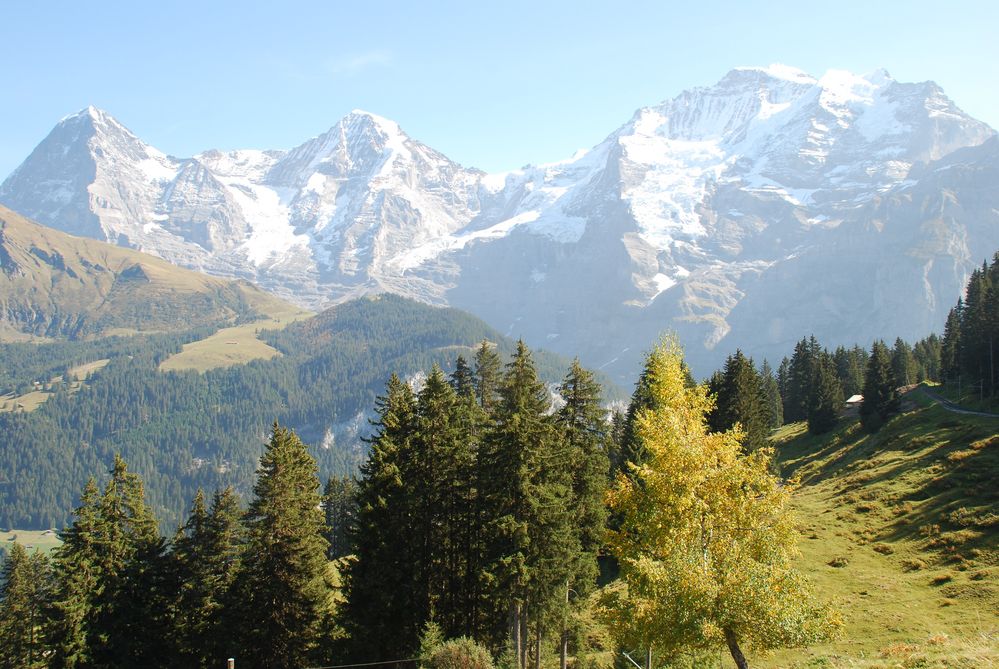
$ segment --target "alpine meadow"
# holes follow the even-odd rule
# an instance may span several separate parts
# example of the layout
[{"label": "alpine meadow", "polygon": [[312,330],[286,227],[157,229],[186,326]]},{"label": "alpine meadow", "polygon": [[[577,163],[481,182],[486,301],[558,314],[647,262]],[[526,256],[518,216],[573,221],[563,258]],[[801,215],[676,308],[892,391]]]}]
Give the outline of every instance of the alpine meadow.
[{"label": "alpine meadow", "polygon": [[11,5],[5,15],[0,156],[0,669],[999,669],[999,102],[998,8],[978,0],[803,7],[800,3],[506,3],[210,3],[132,4],[106,0],[85,5]]}]

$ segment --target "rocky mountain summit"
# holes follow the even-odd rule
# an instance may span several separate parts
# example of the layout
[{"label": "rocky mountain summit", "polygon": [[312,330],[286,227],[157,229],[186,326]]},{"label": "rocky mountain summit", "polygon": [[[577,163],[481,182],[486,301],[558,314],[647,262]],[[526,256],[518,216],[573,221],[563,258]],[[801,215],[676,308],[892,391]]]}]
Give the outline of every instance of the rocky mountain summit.
[{"label": "rocky mountain summit", "polygon": [[882,70],[862,76],[833,70],[818,79],[787,66],[734,69],[713,86],[693,89],[642,110],[593,148],[563,161],[494,175],[466,168],[406,135],[396,123],[366,112],[353,111],[324,134],[287,151],[207,151],[191,158],[173,158],[144,143],[104,111],[89,108],[62,120],[0,188],[0,203],[50,226],[156,254],[181,266],[249,280],[312,309],[368,293],[385,291],[467,309],[511,335],[582,359],[624,380],[633,378],[643,352],[662,329],[679,330],[696,374],[705,374],[736,346],[759,358],[785,355],[800,336],[815,333],[824,343],[868,343],[875,335],[917,338],[939,329],[971,269],[999,248],[999,143],[993,129],[962,112],[935,83],[899,83]]}]

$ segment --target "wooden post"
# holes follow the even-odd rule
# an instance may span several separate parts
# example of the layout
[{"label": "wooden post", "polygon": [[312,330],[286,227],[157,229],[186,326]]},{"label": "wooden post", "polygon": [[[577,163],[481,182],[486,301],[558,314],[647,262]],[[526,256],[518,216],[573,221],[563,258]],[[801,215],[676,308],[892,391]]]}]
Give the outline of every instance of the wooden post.
[{"label": "wooden post", "polygon": [[652,669],[652,651],[651,646],[647,650],[645,664],[645,669]]}]

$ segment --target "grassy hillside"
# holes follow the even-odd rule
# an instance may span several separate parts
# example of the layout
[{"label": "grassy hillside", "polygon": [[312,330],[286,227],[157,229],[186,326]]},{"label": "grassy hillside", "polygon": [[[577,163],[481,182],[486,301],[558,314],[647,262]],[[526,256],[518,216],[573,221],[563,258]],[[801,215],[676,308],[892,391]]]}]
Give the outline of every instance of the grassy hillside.
[{"label": "grassy hillside", "polygon": [[180,330],[208,325],[235,324],[288,311],[289,305],[244,282],[230,281],[179,268],[160,259],[145,254],[93,240],[73,237],[37,224],[0,205],[0,341],[21,341],[34,338],[78,338],[101,335]]},{"label": "grassy hillside", "polygon": [[66,377],[60,376],[52,377],[47,383],[37,382],[32,382],[32,389],[19,395],[13,392],[0,395],[0,412],[24,411],[29,412],[37,408],[44,402],[54,395],[61,386],[70,394],[74,394],[84,387],[87,379],[110,362],[110,358],[105,358],[67,368]]},{"label": "grassy hillside", "polygon": [[856,421],[843,421],[834,432],[819,437],[808,435],[803,424],[788,425],[776,433],[780,466],[785,474],[800,477],[802,486],[795,498],[803,535],[801,565],[823,597],[834,599],[845,616],[846,628],[843,638],[825,646],[756,658],[756,667],[999,667],[999,419],[953,414],[919,396],[909,411],[891,420],[877,435],[863,433]]},{"label": "grassy hillside", "polygon": [[9,552],[14,543],[18,543],[25,547],[28,551],[39,550],[45,553],[49,553],[61,544],[55,530],[51,529],[43,530],[27,530],[11,529],[0,531],[0,548]]}]

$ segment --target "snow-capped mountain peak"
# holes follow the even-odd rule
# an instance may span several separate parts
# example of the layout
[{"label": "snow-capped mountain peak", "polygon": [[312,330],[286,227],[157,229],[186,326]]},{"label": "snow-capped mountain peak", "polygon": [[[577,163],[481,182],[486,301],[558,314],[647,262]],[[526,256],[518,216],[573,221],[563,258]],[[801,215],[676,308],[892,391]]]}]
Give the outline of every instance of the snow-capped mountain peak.
[{"label": "snow-capped mountain peak", "polygon": [[814,83],[815,79],[808,73],[795,67],[777,63],[765,67],[755,66],[745,66],[734,68],[733,72],[754,72],[763,74],[770,78],[783,80],[794,83],[803,83],[807,84]]},{"label": "snow-capped mountain peak", "polygon": [[[817,77],[787,65],[735,68],[710,86],[694,88],[640,110],[593,148],[565,159],[492,175],[464,167],[407,135],[396,122],[363,110],[353,110],[324,132],[289,150],[204,151],[188,159],[174,159],[148,145],[104,111],[90,107],[62,120],[0,188],[0,203],[62,230],[141,248],[188,267],[254,280],[274,292],[315,308],[368,292],[388,291],[467,308],[512,334],[613,366],[633,364],[662,327],[675,327],[701,347],[687,352],[695,363],[726,337],[749,352],[819,329],[804,324],[824,317],[830,331],[852,323],[849,343],[874,333],[868,316],[854,314],[853,304],[870,285],[890,285],[926,295],[926,312],[939,316],[940,295],[961,283],[965,266],[999,248],[995,207],[968,199],[978,218],[966,225],[964,212],[940,201],[935,185],[947,180],[948,194],[983,179],[996,152],[975,151],[995,136],[994,130],[965,114],[933,82],[899,83],[882,69],[861,75],[833,69]],[[884,263],[914,258],[912,281],[897,279]],[[827,285],[812,289],[805,259],[824,269]],[[779,294],[780,310],[766,300],[782,291],[786,277],[809,298]],[[968,155],[944,168],[926,165],[960,150]],[[846,254],[835,262],[850,268],[847,277],[825,259],[831,248]],[[907,310],[898,322],[916,323]],[[607,348],[620,339],[625,351]]]}]

